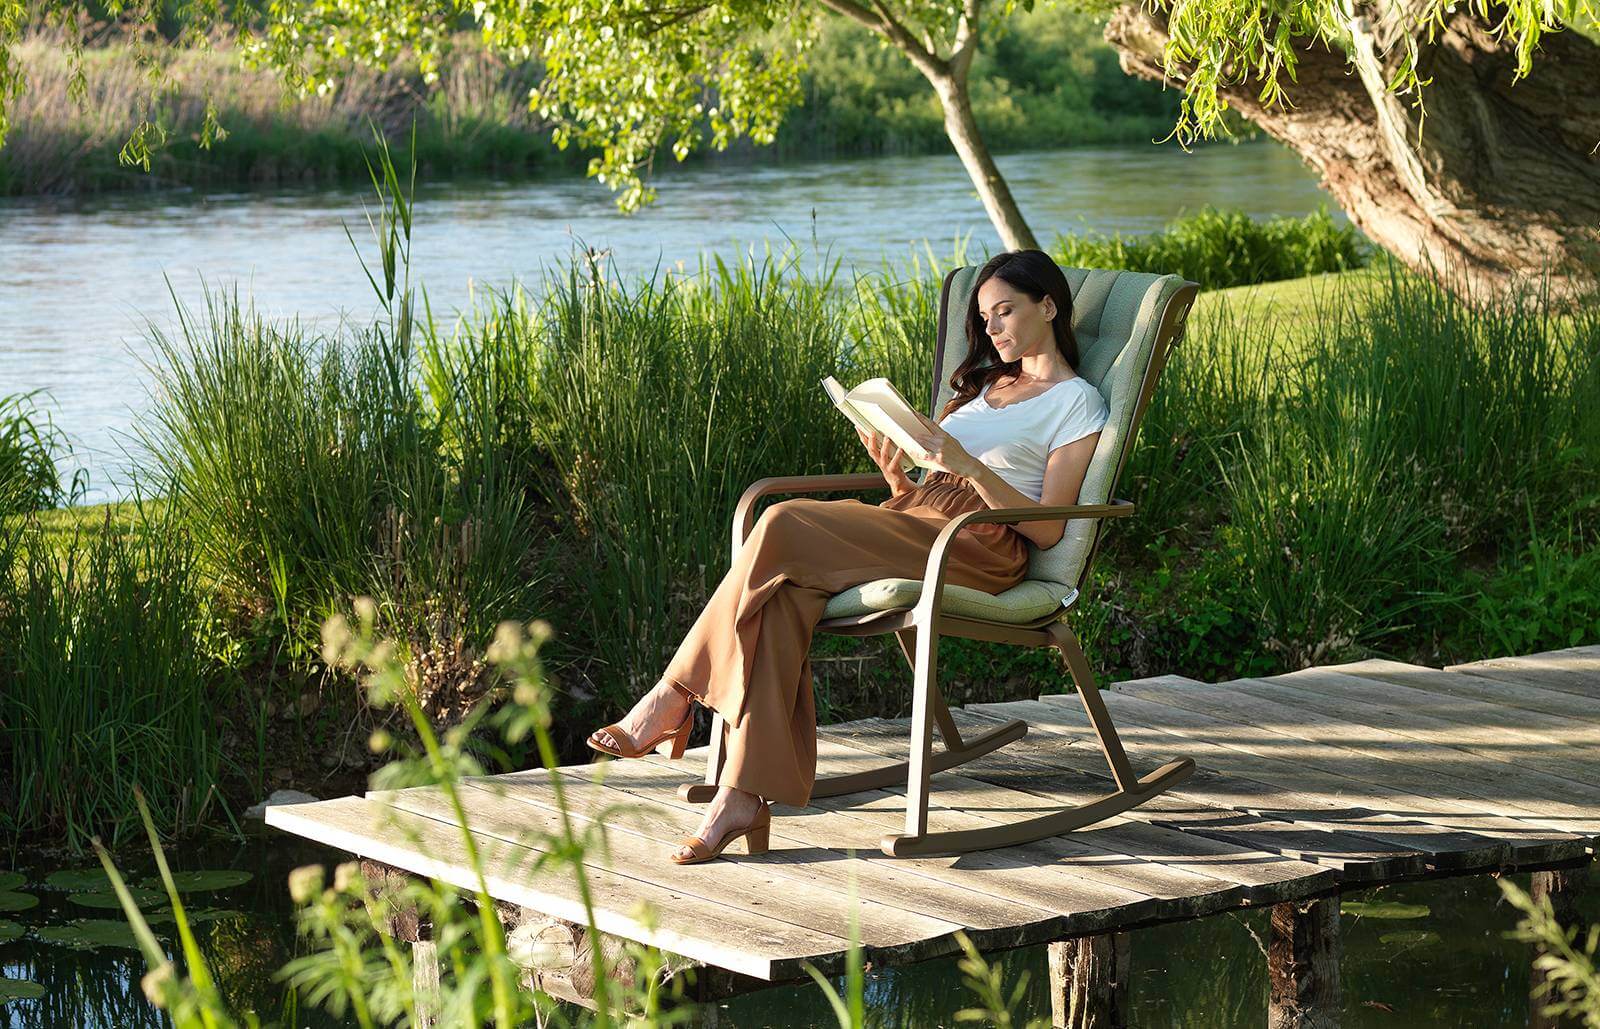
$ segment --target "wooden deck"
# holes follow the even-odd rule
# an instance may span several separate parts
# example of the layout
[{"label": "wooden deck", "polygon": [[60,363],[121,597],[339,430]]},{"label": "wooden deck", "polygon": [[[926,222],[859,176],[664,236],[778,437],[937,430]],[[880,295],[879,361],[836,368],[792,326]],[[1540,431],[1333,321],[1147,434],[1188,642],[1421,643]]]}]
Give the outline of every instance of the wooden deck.
[{"label": "wooden deck", "polygon": [[[1199,765],[1191,779],[1142,807],[1085,830],[1024,846],[946,858],[891,859],[878,852],[878,838],[902,823],[903,794],[879,790],[820,801],[804,809],[776,807],[769,854],[680,868],[665,860],[672,845],[697,825],[701,808],[678,800],[675,789],[703,774],[703,748],[682,759],[610,762],[561,769],[574,816],[609,826],[610,860],[596,857],[588,875],[601,932],[651,943],[697,962],[772,981],[802,977],[808,960],[826,971],[843,962],[854,890],[868,961],[900,964],[952,952],[958,928],[988,951],[1323,895],[1410,877],[1545,867],[1593,859],[1600,839],[1600,645],[1436,669],[1376,660],[1211,685],[1175,676],[1120,683],[1103,694],[1137,768],[1185,754]],[[954,712],[963,730],[1021,716],[1031,725],[1024,739],[935,779],[930,829],[956,829],[1005,821],[1106,793],[1108,772],[1075,696],[1059,695],[1026,702],[974,705]],[[471,887],[448,806],[434,789],[416,789],[267,809],[269,824],[411,872]],[[541,769],[475,780],[464,799],[497,899],[561,919],[584,921],[571,874],[530,872],[530,835],[559,826],[549,777]],[[867,720],[820,730],[819,771],[843,772],[907,753],[906,721]],[[654,907],[655,928],[638,916],[641,902]]]}]

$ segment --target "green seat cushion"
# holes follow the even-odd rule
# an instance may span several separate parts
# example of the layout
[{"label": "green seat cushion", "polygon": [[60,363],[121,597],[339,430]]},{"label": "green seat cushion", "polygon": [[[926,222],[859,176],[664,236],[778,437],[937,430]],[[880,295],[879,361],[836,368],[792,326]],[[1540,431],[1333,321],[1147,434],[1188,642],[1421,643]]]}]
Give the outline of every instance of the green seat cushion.
[{"label": "green seat cushion", "polygon": [[[1074,588],[1045,580],[1030,579],[1019,583],[997,595],[948,582],[943,588],[941,613],[1011,624],[1024,624],[1069,607],[1076,600],[1077,592]],[[823,619],[851,616],[914,607],[921,596],[922,580],[905,578],[885,578],[853,586],[831,597],[823,613]]]}]

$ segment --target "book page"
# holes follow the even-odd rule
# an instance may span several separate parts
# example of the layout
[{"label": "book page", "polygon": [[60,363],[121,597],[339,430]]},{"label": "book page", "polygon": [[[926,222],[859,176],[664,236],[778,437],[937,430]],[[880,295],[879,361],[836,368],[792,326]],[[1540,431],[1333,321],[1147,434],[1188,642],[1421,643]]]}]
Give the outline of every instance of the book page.
[{"label": "book page", "polygon": [[886,436],[895,442],[903,451],[900,463],[901,470],[907,472],[918,467],[928,467],[918,458],[926,458],[922,448],[916,446],[904,429],[876,404],[869,401],[852,399],[857,391],[853,390],[847,395],[841,385],[831,375],[822,380],[825,389],[835,405],[861,432]]}]

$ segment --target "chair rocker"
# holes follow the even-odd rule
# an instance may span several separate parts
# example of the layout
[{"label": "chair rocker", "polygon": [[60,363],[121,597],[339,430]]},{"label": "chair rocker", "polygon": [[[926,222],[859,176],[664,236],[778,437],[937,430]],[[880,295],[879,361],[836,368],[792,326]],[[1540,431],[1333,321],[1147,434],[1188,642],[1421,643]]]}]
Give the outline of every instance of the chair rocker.
[{"label": "chair rocker", "polygon": [[[1196,767],[1190,758],[1178,758],[1139,778],[1132,768],[1079,642],[1065,621],[1085,588],[1105,521],[1133,514],[1131,502],[1111,499],[1170,348],[1180,342],[1199,286],[1174,275],[1064,268],[1072,291],[1074,328],[1081,349],[1078,371],[1100,390],[1110,412],[1075,505],[974,511],[952,519],[935,539],[922,580],[891,578],[864,583],[832,596],[815,630],[858,637],[893,631],[915,674],[909,760],[865,771],[816,779],[813,797],[829,797],[907,784],[904,832],[883,836],[880,848],[890,857],[944,855],[1017,845],[1079,829],[1135,807],[1186,779]],[[1025,736],[1027,722],[1015,719],[970,739],[961,735],[937,683],[937,641],[944,635],[1059,650],[1112,773],[1116,790],[1098,799],[1013,823],[960,831],[927,832],[930,778]],[[1068,518],[1062,539],[1046,550],[1029,545],[1029,569],[1023,581],[996,596],[944,581],[949,545],[962,526],[980,522],[1013,523]],[[949,377],[968,351],[963,317],[978,269],[962,266],[946,276],[942,287],[929,413],[934,419],[950,394]],[[887,489],[881,473],[769,477],[753,482],[738,502],[732,523],[735,555],[753,528],[756,502],[770,495]],[[713,717],[705,782],[680,786],[683,799],[705,803],[714,796],[724,754],[724,719]],[[931,741],[936,730],[944,747],[935,753]]]}]

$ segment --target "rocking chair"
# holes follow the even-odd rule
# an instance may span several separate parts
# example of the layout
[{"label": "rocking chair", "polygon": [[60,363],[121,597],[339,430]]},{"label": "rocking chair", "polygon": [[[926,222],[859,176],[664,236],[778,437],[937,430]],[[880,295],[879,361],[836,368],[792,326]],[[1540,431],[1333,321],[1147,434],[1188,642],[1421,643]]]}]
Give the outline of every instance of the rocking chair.
[{"label": "rocking chair", "polygon": [[[973,511],[950,520],[930,550],[923,580],[887,578],[854,586],[831,597],[816,631],[860,637],[893,631],[915,673],[909,760],[851,774],[817,778],[812,795],[819,798],[908,784],[904,833],[884,835],[880,848],[890,857],[943,855],[1017,845],[1079,829],[1139,805],[1186,779],[1195,769],[1191,758],[1178,758],[1139,778],[1131,766],[1078,641],[1066,621],[1087,582],[1105,520],[1132,515],[1132,503],[1111,498],[1169,350],[1180,341],[1199,286],[1176,275],[1064,268],[1073,296],[1073,327],[1081,349],[1078,371],[1100,390],[1110,410],[1075,505]],[[929,778],[1024,737],[1027,723],[1016,719],[973,738],[963,739],[937,683],[937,640],[943,635],[1030,646],[1053,646],[1062,654],[1109,766],[1117,789],[1102,798],[1048,814],[990,828],[928,833]],[[948,546],[962,526],[980,522],[1010,523],[1068,518],[1062,539],[1045,550],[1030,545],[1027,578],[997,596],[944,581]],[[979,269],[963,266],[948,274],[942,286],[929,412],[933,419],[953,392],[948,379],[968,351],[963,315]],[[768,477],[752,483],[738,502],[732,523],[735,555],[753,528],[757,500],[772,495],[888,488],[881,473]],[[719,714],[713,720],[705,783],[680,787],[683,799],[704,803],[713,797],[723,761],[724,721]],[[931,748],[935,729],[944,742],[941,752]]]}]

